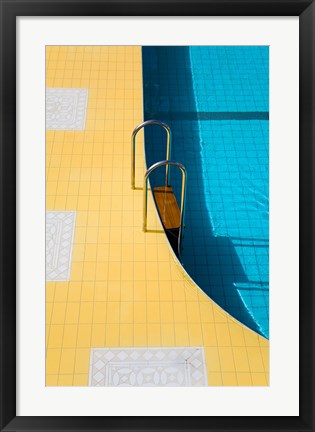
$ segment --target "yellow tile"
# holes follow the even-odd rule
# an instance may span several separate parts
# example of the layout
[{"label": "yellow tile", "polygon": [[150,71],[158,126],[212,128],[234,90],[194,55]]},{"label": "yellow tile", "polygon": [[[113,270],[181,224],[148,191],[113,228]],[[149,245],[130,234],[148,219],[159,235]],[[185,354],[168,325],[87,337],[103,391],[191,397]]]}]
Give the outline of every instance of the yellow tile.
[{"label": "yellow tile", "polygon": [[88,374],[77,374],[73,376],[73,386],[88,386]]},{"label": "yellow tile", "polygon": [[119,340],[120,342],[120,346],[124,346],[128,347],[133,346],[134,342],[134,328],[133,324],[121,324],[120,327],[120,336]]},{"label": "yellow tile", "polygon": [[162,346],[174,346],[175,344],[175,336],[174,325],[170,324],[161,324],[161,342]]},{"label": "yellow tile", "polygon": [[267,347],[261,347],[261,351],[262,359],[265,371],[269,371],[269,348]]},{"label": "yellow tile", "polygon": [[50,329],[50,325],[46,323],[45,328],[45,344],[47,350],[48,347],[49,335]]},{"label": "yellow tile", "polygon": [[46,193],[47,195],[51,195],[55,196],[56,195],[56,191],[58,183],[54,181],[55,182],[49,181],[46,184]]},{"label": "yellow tile", "polygon": [[145,244],[134,244],[133,247],[133,251],[134,251],[133,255],[134,261],[138,262],[136,261],[144,262],[146,257],[146,248]]},{"label": "yellow tile", "polygon": [[93,324],[92,327],[92,332],[91,343],[92,347],[104,347],[105,345],[105,332],[106,328],[105,324]]},{"label": "yellow tile", "polygon": [[[113,228],[111,231],[107,226],[105,227],[100,227],[98,230],[98,242],[99,244],[104,243],[108,243],[110,240],[111,242],[115,240],[118,241],[119,238],[121,238],[121,234],[119,229],[117,233],[116,232],[117,238],[117,239],[114,237],[116,236],[112,236]],[[109,245],[107,245],[107,246],[109,250]]]},{"label": "yellow tile", "polygon": [[94,299],[95,288],[94,287],[94,281],[90,281],[92,282],[84,282],[82,283],[81,300],[82,302],[86,302],[93,301]]},{"label": "yellow tile", "polygon": [[76,302],[77,303],[72,302],[68,302],[67,305],[65,319],[65,324],[77,324],[79,319],[80,303]]},{"label": "yellow tile", "polygon": [[99,226],[103,226],[108,227],[110,223],[111,214],[110,211],[100,211],[99,214]]},{"label": "yellow tile", "polygon": [[79,182],[74,182],[72,181],[68,183],[68,189],[67,194],[70,195],[78,195],[79,187]]},{"label": "yellow tile", "polygon": [[251,372],[265,372],[261,353],[260,348],[252,347],[247,347],[247,352],[249,364]]},{"label": "yellow tile", "polygon": [[77,337],[78,328],[77,325],[66,325],[62,328],[64,328],[63,341],[63,348],[74,348],[76,347]]},{"label": "yellow tile", "polygon": [[66,349],[64,348],[61,353],[60,367],[59,372],[61,374],[73,374],[74,370],[75,354],[75,349]]},{"label": "yellow tile", "polygon": [[108,265],[108,280],[111,281],[120,281],[121,277],[121,263],[119,262],[109,262]]},{"label": "yellow tile", "polygon": [[86,262],[84,263],[83,272],[83,280],[88,281],[93,281],[95,280],[96,268],[96,263],[94,262]]},{"label": "yellow tile", "polygon": [[222,386],[223,382],[222,381],[222,377],[221,373],[215,372],[212,372],[208,373],[208,385],[211,386]]},{"label": "yellow tile", "polygon": [[46,377],[46,381],[45,385],[48,386],[57,386],[58,384],[58,375],[48,375],[47,373]]},{"label": "yellow tile", "polygon": [[97,257],[97,244],[86,244],[85,249],[84,257],[84,261],[88,262],[90,261],[95,262]]},{"label": "yellow tile", "polygon": [[161,334],[160,325],[158,324],[148,324],[147,328],[148,338],[148,345],[150,346],[157,347],[161,345]]},{"label": "yellow tile", "polygon": [[[169,262],[160,262],[159,265],[159,280],[162,281],[169,281],[171,278],[170,266]],[[173,293],[174,295],[174,291],[173,289]]]},{"label": "yellow tile", "polygon": [[252,382],[251,375],[250,373],[237,373],[237,377],[238,385],[241,386],[252,386]]},{"label": "yellow tile", "polygon": [[135,281],[134,284],[134,301],[146,301],[146,285],[144,282],[140,281]]},{"label": "yellow tile", "polygon": [[58,374],[59,372],[59,368],[61,353],[61,349],[48,349],[47,351],[46,364],[46,374]]},{"label": "yellow tile", "polygon": [[213,312],[214,322],[219,323],[224,323],[228,322],[228,315],[223,310],[218,307],[214,308],[213,307]]},{"label": "yellow tile", "polygon": [[134,306],[132,302],[121,302],[120,305],[120,323],[133,323],[134,319]]},{"label": "yellow tile", "polygon": [[186,300],[185,289],[184,285],[183,285],[182,281],[178,282],[174,281],[172,283],[172,290],[173,300],[179,302],[184,301]]},{"label": "yellow tile", "polygon": [[151,260],[149,261],[157,262],[157,246],[154,244],[147,244],[146,247],[146,251],[147,257]]},{"label": "yellow tile", "polygon": [[217,346],[217,343],[215,325],[213,324],[207,323],[203,323],[205,324],[202,324],[203,337],[204,345],[207,346]]},{"label": "yellow tile", "polygon": [[133,289],[133,282],[131,281],[122,281],[120,289],[120,296],[121,294],[120,300],[123,301],[133,301],[134,296]]},{"label": "yellow tile", "polygon": [[185,346],[189,345],[189,335],[188,331],[187,324],[176,324],[175,329],[175,336],[176,346]]},{"label": "yellow tile", "polygon": [[95,282],[95,289],[94,300],[95,302],[99,302],[106,301],[107,299],[107,284],[104,282]]},{"label": "yellow tile", "polygon": [[124,244],[121,251],[121,260],[124,261],[133,262],[134,256],[134,249],[132,244]]},{"label": "yellow tile", "polygon": [[231,346],[231,341],[229,331],[229,327],[227,323],[219,323],[215,325],[215,327],[216,333],[218,346]]},{"label": "yellow tile", "polygon": [[[57,190],[57,194],[60,195],[67,195],[68,189],[68,182],[63,182],[59,181],[58,183]],[[65,161],[66,157],[64,156],[63,155],[61,162],[62,164]]]},{"label": "yellow tile", "polygon": [[67,196],[56,196],[55,201],[55,210],[61,209],[66,207],[66,204]]},{"label": "yellow tile", "polygon": [[264,373],[251,373],[252,381],[252,385],[255,386],[268,386],[268,382]]},{"label": "yellow tile", "polygon": [[200,314],[199,303],[197,302],[189,302],[191,301],[187,302],[186,301],[187,318],[189,323],[199,323],[200,321]]},{"label": "yellow tile", "polygon": [[147,306],[145,302],[135,302],[134,304],[133,302],[134,310],[134,322],[137,323],[146,323],[147,319]]},{"label": "yellow tile", "polygon": [[269,340],[266,339],[262,337],[259,338],[259,343],[261,347],[264,347],[269,348]]},{"label": "yellow tile", "polygon": [[87,324],[92,323],[93,315],[93,302],[82,302],[80,306],[79,323],[82,324]]},{"label": "yellow tile", "polygon": [[[88,216],[88,212],[84,211],[78,211],[76,215],[76,234],[77,232],[78,227],[85,228],[86,228],[87,224]],[[79,176],[80,174],[80,169],[78,172]]]},{"label": "yellow tile", "polygon": [[69,196],[68,194],[66,202],[66,206],[65,209],[68,210],[72,210],[76,208],[77,206],[77,200],[78,200],[77,196]]},{"label": "yellow tile", "polygon": [[102,281],[107,281],[108,279],[108,265],[103,262],[98,262],[96,266],[96,271],[95,280],[99,282]]},{"label": "yellow tile", "polygon": [[77,348],[91,347],[91,330],[92,326],[89,324],[80,324],[82,325],[78,325]]},{"label": "yellow tile", "polygon": [[200,307],[200,311],[201,321],[204,323],[213,323],[214,321],[214,319],[213,306],[211,305],[210,300],[206,302],[204,301],[199,303]]},{"label": "yellow tile", "polygon": [[93,323],[98,324],[104,324],[106,323],[107,315],[107,302],[96,302],[94,303],[93,316]]},{"label": "yellow tile", "polygon": [[[146,287],[147,289],[147,300],[150,301],[159,301],[160,297],[159,292],[159,284],[157,280],[156,281],[157,277],[153,278],[155,279],[153,282],[153,280],[147,283]],[[152,272],[148,273],[152,276],[153,273]]]},{"label": "yellow tile", "polygon": [[46,196],[46,209],[49,210],[54,210],[55,208],[55,196]]},{"label": "yellow tile", "polygon": [[93,244],[98,242],[98,234],[99,228],[97,227],[87,227],[86,232],[86,243]]},{"label": "yellow tile", "polygon": [[123,262],[122,265],[121,281],[123,282],[126,281],[133,281],[133,273],[134,267],[132,262]]},{"label": "yellow tile", "polygon": [[246,347],[233,347],[233,351],[235,366],[236,371],[239,372],[250,372],[250,369],[247,356],[247,352]]},{"label": "yellow tile", "polygon": [[66,308],[67,303],[54,303],[51,320],[51,324],[64,324],[65,320]]},{"label": "yellow tile", "polygon": [[142,262],[134,262],[134,280],[137,281],[143,281],[146,279],[146,275],[144,263]]},{"label": "yellow tile", "polygon": [[245,344],[244,334],[242,326],[234,324],[229,323],[229,327],[230,333],[231,342],[232,346],[244,346]]},{"label": "yellow tile", "polygon": [[112,244],[114,245],[110,245],[109,250],[109,260],[112,261],[121,261],[122,249],[121,245],[119,244]]},{"label": "yellow tile", "polygon": [[245,342],[246,346],[251,347],[259,347],[259,341],[260,337],[257,334],[250,330],[246,330],[248,331],[244,332]]},{"label": "yellow tile", "polygon": [[116,282],[112,280],[111,279],[108,285],[108,295],[107,300],[110,302],[116,301],[120,301],[120,282]]},{"label": "yellow tile", "polygon": [[223,386],[237,386],[238,384],[237,377],[235,373],[231,373],[226,372],[222,373]]},{"label": "yellow tile", "polygon": [[210,372],[220,372],[221,370],[221,366],[220,361],[218,348],[216,347],[205,347],[205,355],[206,359],[207,369]]},{"label": "yellow tile", "polygon": [[108,302],[107,305],[107,322],[110,323],[119,323],[120,319],[120,302]]},{"label": "yellow tile", "polygon": [[170,323],[174,322],[173,304],[172,302],[168,302],[164,301],[160,303],[160,312],[161,322],[164,323]]},{"label": "yellow tile", "polygon": [[51,325],[50,328],[48,340],[48,348],[61,348],[63,339],[64,326],[60,325]]},{"label": "yellow tile", "polygon": [[51,323],[51,319],[53,308],[53,303],[46,303],[46,323],[49,324]]},{"label": "yellow tile", "polygon": [[74,281],[80,281],[82,280],[83,270],[83,263],[79,262],[74,262],[72,263],[71,274],[71,280]]},{"label": "yellow tile", "polygon": [[[75,244],[80,244],[85,243],[86,239],[86,227],[77,226],[75,230]],[[76,247],[75,245],[74,250],[75,252]]]},{"label": "yellow tile", "polygon": [[106,346],[112,347],[119,346],[119,324],[107,324],[106,327]]},{"label": "yellow tile", "polygon": [[147,319],[148,323],[156,323],[160,322],[160,303],[158,302],[147,302]]},{"label": "yellow tile", "polygon": [[[146,262],[145,266],[146,278],[149,282],[149,285],[152,286],[152,291],[148,290],[148,294],[154,294],[153,285],[154,287],[154,281],[157,281],[159,273],[159,266],[158,262]],[[155,284],[157,287],[157,282]],[[144,255],[144,259],[146,259],[145,257]],[[154,299],[153,297],[152,300]]]},{"label": "yellow tile", "polygon": [[134,326],[134,346],[140,346],[138,347],[147,346],[147,329],[146,324],[141,324],[135,323]]},{"label": "yellow tile", "polygon": [[229,347],[220,347],[218,348],[219,352],[219,355],[221,367],[221,372],[234,372],[235,370],[234,359],[232,349]]},{"label": "yellow tile", "polygon": [[203,341],[202,328],[200,324],[196,323],[188,323],[189,339],[191,347],[192,346],[194,346],[203,345]]},{"label": "yellow tile", "polygon": [[74,244],[72,259],[73,262],[80,262],[84,261],[85,247],[85,245],[83,244],[76,244],[75,246]]},{"label": "yellow tile", "polygon": [[169,282],[163,281],[159,281],[159,285],[160,301],[171,301],[173,300],[172,295],[172,290]]},{"label": "yellow tile", "polygon": [[174,318],[175,322],[182,323],[187,322],[187,316],[186,307],[186,303],[184,302],[174,302],[173,305],[174,314]]},{"label": "yellow tile", "polygon": [[90,353],[90,349],[77,349],[76,351],[75,360],[74,373],[77,374],[87,374],[89,370]]}]

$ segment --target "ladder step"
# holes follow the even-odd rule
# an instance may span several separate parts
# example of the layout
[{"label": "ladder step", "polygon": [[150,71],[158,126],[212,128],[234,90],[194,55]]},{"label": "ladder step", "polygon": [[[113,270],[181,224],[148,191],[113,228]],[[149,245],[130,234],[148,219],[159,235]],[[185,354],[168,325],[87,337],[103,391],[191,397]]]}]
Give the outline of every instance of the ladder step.
[{"label": "ladder step", "polygon": [[160,216],[165,229],[178,229],[180,226],[181,213],[174,194],[173,190],[171,186],[162,186],[153,188],[153,193]]}]

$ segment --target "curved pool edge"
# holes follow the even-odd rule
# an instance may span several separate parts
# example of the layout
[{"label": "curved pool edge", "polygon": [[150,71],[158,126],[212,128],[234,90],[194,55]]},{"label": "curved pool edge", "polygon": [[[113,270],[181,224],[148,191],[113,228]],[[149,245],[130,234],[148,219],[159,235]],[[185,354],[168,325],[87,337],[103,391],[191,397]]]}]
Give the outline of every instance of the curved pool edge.
[{"label": "curved pool edge", "polygon": [[[218,308],[218,312],[225,316],[230,320],[247,329],[247,330],[269,342],[268,338],[260,334],[232,316],[229,312],[224,309],[218,304],[208,295],[207,295],[197,283],[189,274],[185,268],[180,261],[170,243],[165,231],[154,199],[150,182],[150,179],[148,179],[149,185],[148,190],[150,190],[150,194],[154,207],[157,219],[160,225],[160,229],[164,231],[164,236],[169,248],[173,259],[175,264],[185,280],[200,291],[200,295],[205,297],[206,299],[210,301]],[[145,147],[145,141],[144,144],[144,162],[146,169],[149,169],[147,162]]]}]

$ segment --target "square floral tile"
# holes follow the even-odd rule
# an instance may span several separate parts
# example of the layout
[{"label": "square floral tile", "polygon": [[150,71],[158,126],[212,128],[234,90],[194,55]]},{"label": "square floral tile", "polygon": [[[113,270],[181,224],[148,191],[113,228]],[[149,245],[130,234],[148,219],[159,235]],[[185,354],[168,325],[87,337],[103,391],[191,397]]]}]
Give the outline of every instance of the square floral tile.
[{"label": "square floral tile", "polygon": [[88,98],[88,89],[84,88],[46,88],[46,129],[53,130],[85,130],[86,117]]},{"label": "square floral tile", "polygon": [[68,281],[70,277],[73,244],[74,238],[75,223],[76,211],[48,211],[46,214],[46,281]]},{"label": "square floral tile", "polygon": [[90,359],[90,371],[89,386],[122,386],[141,387],[147,386],[168,387],[207,386],[207,377],[204,352],[203,347],[171,347],[165,348],[160,347],[156,348],[96,348],[91,350]]}]

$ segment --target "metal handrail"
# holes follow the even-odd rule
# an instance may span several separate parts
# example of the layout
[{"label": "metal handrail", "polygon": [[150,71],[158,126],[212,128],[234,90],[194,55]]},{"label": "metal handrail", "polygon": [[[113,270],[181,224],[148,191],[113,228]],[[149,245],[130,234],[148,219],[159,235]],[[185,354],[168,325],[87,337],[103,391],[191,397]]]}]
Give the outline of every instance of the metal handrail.
[{"label": "metal handrail", "polygon": [[156,163],[151,166],[146,172],[144,176],[143,195],[143,231],[146,232],[147,228],[147,202],[148,178],[151,173],[156,169],[162,166],[177,166],[181,170],[182,174],[181,202],[181,212],[180,227],[178,241],[178,253],[180,257],[180,249],[182,237],[182,232],[184,220],[185,207],[186,195],[186,185],[187,175],[185,167],[180,163],[173,161],[168,160],[164,160]]},{"label": "metal handrail", "polygon": [[[157,120],[148,120],[138,125],[134,130],[131,137],[131,188],[135,190],[135,150],[136,136],[139,131],[144,127],[148,125],[157,125],[162,126],[165,130],[167,134],[166,153],[166,160],[170,160],[171,148],[171,142],[172,136],[170,127],[167,124]],[[170,184],[169,183],[169,170],[167,165],[166,170],[166,185]]]}]

